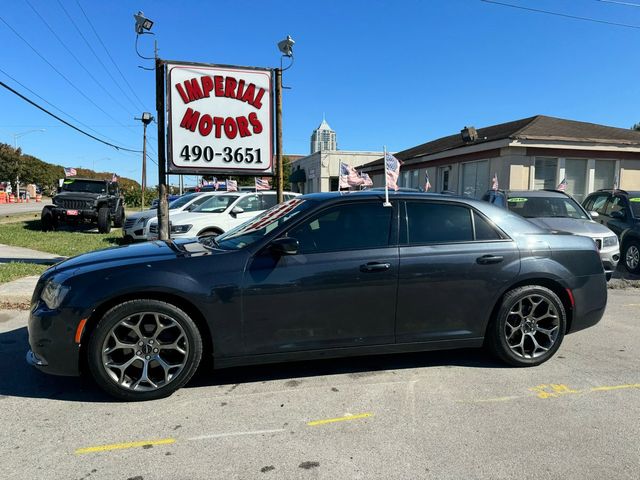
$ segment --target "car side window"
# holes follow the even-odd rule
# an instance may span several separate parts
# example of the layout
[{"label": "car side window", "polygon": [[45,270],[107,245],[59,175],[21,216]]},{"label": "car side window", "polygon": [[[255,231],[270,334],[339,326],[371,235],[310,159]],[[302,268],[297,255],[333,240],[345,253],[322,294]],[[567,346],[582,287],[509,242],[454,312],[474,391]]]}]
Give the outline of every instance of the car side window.
[{"label": "car side window", "polygon": [[621,197],[616,196],[612,198],[607,204],[605,214],[610,216],[614,212],[620,212],[624,214],[624,203]]},{"label": "car side window", "polygon": [[480,241],[500,240],[504,237],[489,222],[476,212],[474,210],[473,214],[475,231],[475,240]]},{"label": "car side window", "polygon": [[473,229],[470,209],[464,206],[459,205],[423,202],[407,202],[408,244],[413,245],[440,243],[452,243],[473,241]]},{"label": "car side window", "polygon": [[391,220],[393,212],[392,208],[384,207],[381,202],[373,203],[358,203],[339,205],[325,210],[305,221],[290,231],[289,236],[299,241],[299,251],[304,254],[337,251],[379,248],[388,246],[390,240]]},{"label": "car side window", "polygon": [[202,195],[197,198],[193,200],[193,201],[189,206],[190,209],[192,210],[196,207],[205,202],[209,197],[205,195]]},{"label": "car side window", "polygon": [[262,203],[262,210],[266,210],[276,205],[277,201],[277,198],[275,194],[263,194],[261,195]]},{"label": "car side window", "polygon": [[604,214],[605,212],[605,207],[609,196],[605,194],[606,195],[599,195],[594,197],[593,205],[587,209],[589,210],[587,211],[594,211],[600,214]]},{"label": "car side window", "polygon": [[261,211],[260,200],[257,195],[248,195],[240,200],[236,205],[241,208],[246,212]]}]

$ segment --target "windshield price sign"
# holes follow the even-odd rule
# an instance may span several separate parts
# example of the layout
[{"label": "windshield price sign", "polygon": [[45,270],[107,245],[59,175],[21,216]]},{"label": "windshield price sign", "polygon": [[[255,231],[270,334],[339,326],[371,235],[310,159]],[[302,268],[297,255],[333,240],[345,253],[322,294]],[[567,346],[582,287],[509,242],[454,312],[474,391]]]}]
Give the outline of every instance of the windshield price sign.
[{"label": "windshield price sign", "polygon": [[193,173],[197,174],[222,173],[234,175],[260,175],[272,173],[273,142],[272,121],[272,78],[270,69],[194,64],[171,64],[167,64],[167,95],[169,103],[169,172],[174,173]]}]

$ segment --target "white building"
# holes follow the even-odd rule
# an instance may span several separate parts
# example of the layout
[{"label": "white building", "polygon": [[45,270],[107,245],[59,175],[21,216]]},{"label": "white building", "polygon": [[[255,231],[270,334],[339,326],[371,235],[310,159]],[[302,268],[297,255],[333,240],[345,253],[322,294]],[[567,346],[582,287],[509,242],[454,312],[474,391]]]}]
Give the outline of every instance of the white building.
[{"label": "white building", "polygon": [[336,132],[332,130],[326,121],[323,116],[322,122],[317,129],[313,131],[311,137],[310,154],[320,151],[328,150],[333,151],[337,150],[337,143]]}]

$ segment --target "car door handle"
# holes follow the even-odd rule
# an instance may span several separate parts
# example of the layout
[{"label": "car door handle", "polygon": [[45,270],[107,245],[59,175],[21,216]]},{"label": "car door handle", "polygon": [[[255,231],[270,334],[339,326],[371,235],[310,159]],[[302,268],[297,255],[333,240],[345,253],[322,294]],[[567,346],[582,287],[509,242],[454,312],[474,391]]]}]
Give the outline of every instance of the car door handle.
[{"label": "car door handle", "polygon": [[388,263],[369,262],[371,263],[364,264],[360,266],[360,271],[365,273],[372,272],[388,270],[388,269],[392,266]]},{"label": "car door handle", "polygon": [[503,256],[491,255],[484,255],[482,256],[477,258],[476,261],[478,264],[485,265],[490,264],[494,264],[502,262],[504,258]]}]

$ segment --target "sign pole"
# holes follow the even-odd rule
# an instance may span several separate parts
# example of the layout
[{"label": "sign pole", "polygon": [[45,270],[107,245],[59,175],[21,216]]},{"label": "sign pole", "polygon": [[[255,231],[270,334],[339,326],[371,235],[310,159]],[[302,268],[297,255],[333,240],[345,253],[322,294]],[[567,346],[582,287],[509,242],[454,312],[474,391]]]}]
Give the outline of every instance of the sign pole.
[{"label": "sign pole", "polygon": [[282,69],[277,68],[275,69],[276,83],[275,95],[276,99],[276,156],[277,160],[276,169],[276,181],[277,203],[283,203],[283,176],[284,172],[283,167],[282,136]]},{"label": "sign pole", "polygon": [[156,72],[156,102],[158,129],[158,182],[159,198],[157,215],[158,221],[158,240],[169,240],[169,217],[167,197],[166,172],[165,135],[165,107],[164,78],[165,74],[164,69],[164,62],[157,56],[157,44],[155,58],[156,64],[155,68]]}]

